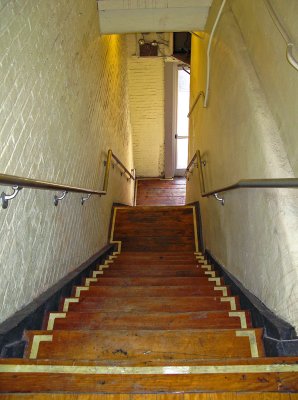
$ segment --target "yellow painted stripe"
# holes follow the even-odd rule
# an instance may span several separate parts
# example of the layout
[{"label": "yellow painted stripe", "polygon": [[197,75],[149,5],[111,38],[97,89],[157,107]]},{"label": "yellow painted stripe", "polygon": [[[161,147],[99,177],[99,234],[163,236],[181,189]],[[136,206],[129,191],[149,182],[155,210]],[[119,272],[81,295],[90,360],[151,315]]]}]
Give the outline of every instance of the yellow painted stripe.
[{"label": "yellow painted stripe", "polygon": [[69,304],[72,303],[77,303],[79,302],[79,298],[65,298],[63,308],[63,312],[67,312],[69,308]]},{"label": "yellow painted stripe", "polygon": [[282,364],[260,365],[237,365],[191,366],[171,366],[135,367],[100,366],[91,366],[55,365],[14,365],[9,364],[5,365],[0,365],[0,373],[46,373],[73,374],[104,375],[110,374],[123,375],[145,375],[152,374],[161,375],[184,374],[188,375],[203,374],[249,373],[291,373],[298,372],[298,364]]},{"label": "yellow painted stripe", "polygon": [[53,335],[34,335],[30,352],[29,359],[36,359],[38,354],[39,346],[41,342],[51,342],[53,338]]},{"label": "yellow painted stripe", "polygon": [[48,323],[46,331],[47,330],[53,330],[56,317],[57,318],[62,318],[60,319],[66,318],[66,312],[60,313],[55,313],[51,312],[49,315],[48,319]]},{"label": "yellow painted stripe", "polygon": [[254,330],[250,330],[252,331],[236,331],[236,336],[239,337],[248,337],[250,344],[251,353],[251,357],[256,358],[260,357],[259,356],[259,353],[257,344],[256,335]]},{"label": "yellow painted stripe", "polygon": [[196,211],[195,207],[192,207],[193,211],[193,217],[194,229],[195,249],[197,253],[199,251],[198,244],[198,239],[197,226]]}]

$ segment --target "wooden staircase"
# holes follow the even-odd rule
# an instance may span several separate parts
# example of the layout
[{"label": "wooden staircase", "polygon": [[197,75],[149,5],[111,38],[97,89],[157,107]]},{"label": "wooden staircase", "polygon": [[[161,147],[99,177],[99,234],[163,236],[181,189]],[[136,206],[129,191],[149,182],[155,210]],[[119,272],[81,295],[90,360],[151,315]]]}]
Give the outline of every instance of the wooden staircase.
[{"label": "wooden staircase", "polygon": [[[213,399],[222,399],[220,392],[229,392],[232,400],[235,393],[272,393],[266,398],[290,398],[288,393],[298,391],[298,371],[297,358],[266,358],[262,341],[262,329],[253,328],[249,312],[240,308],[239,300],[198,250],[195,207],[115,207],[111,232],[111,241],[119,248],[103,264],[98,266],[82,284],[73,288],[72,297],[61,299],[60,309],[45,316],[43,331],[28,331],[24,334],[27,344],[24,359],[0,359],[0,393],[19,393],[35,393],[64,393],[67,399],[67,393],[92,393],[106,399],[105,394],[111,394],[110,399],[159,399],[157,394],[163,393],[163,399],[184,399],[184,393],[190,393],[185,399],[207,399],[202,393],[215,393]],[[141,397],[147,393],[153,397]],[[124,394],[132,397],[116,397]]]}]

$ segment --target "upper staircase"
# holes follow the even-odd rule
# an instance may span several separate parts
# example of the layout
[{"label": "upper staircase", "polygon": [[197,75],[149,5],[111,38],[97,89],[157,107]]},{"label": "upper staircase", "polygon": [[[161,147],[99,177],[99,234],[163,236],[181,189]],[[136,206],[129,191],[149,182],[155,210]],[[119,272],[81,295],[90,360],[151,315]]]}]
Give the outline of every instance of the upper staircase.
[{"label": "upper staircase", "polygon": [[[59,393],[65,393],[92,393],[106,399],[105,394],[114,394],[108,399],[120,399],[117,394],[130,395],[121,399],[158,399],[157,393],[164,393],[163,399],[210,399],[201,393],[213,392],[215,399],[223,399],[221,392],[228,392],[226,399],[235,399],[234,394],[240,392],[246,400],[245,393],[255,393],[268,392],[266,399],[289,398],[288,392],[298,392],[297,358],[266,358],[262,339],[263,331],[252,327],[250,312],[241,309],[238,297],[233,295],[221,276],[198,250],[195,207],[190,206],[178,207],[115,207],[111,229],[111,241],[118,249],[102,264],[97,266],[80,286],[75,286],[71,297],[61,299],[60,309],[45,316],[43,330],[25,332],[27,344],[24,359],[0,359],[0,392],[17,393],[31,393],[30,398],[34,398],[33,393]],[[146,392],[153,397],[142,397]],[[185,398],[184,393],[192,393]]]}]

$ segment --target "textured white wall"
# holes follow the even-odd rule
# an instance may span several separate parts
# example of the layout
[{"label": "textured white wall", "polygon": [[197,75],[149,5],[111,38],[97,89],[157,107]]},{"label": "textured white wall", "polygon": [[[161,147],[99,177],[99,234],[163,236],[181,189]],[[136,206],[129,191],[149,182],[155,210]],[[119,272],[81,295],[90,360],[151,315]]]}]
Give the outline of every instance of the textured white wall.
[{"label": "textured white wall", "polygon": [[[132,169],[132,149],[127,87],[127,58],[125,37],[115,36],[99,37],[96,2],[92,0],[76,0],[69,2],[54,2],[49,0],[1,1],[0,20],[0,65],[1,69],[0,92],[0,172],[90,188],[102,189],[104,169],[103,164],[108,148],[112,148],[121,160]],[[132,187],[116,169],[111,172],[109,192],[106,197],[100,198],[93,196],[82,208],[79,194],[69,194],[57,208],[53,206],[53,192],[24,189],[6,210],[0,210],[0,322],[27,304],[91,256],[106,244],[112,202],[132,203]],[[1,192],[11,189],[1,187]]]},{"label": "textured white wall", "polygon": [[[288,101],[297,102],[297,93],[286,89],[291,85],[296,86],[298,82],[298,74],[294,75],[285,58],[285,47],[280,51],[278,63],[267,63],[267,74],[266,79],[259,74],[255,64],[255,60],[265,68],[253,47],[247,47],[240,30],[242,20],[253,25],[258,21],[259,29],[252,41],[257,46],[261,36],[267,49],[275,46],[275,27],[271,26],[269,31],[264,8],[259,14],[251,12],[259,1],[234,2],[237,6],[237,20],[228,3],[221,18],[212,48],[211,83],[208,109],[203,109],[200,102],[191,117],[190,130],[190,156],[199,147],[207,164],[204,170],[206,189],[210,190],[233,183],[241,179],[294,177],[294,160],[293,155],[298,146],[298,136],[288,132],[293,150],[289,152],[282,126],[292,126],[294,131],[297,114],[285,111],[285,107],[279,107],[280,98],[285,96],[287,90]],[[220,262],[275,313],[297,327],[298,323],[298,264],[298,193],[294,190],[271,189],[263,190],[242,189],[223,194],[226,202],[224,208],[213,198],[201,199],[204,238],[206,246],[216,258]],[[193,38],[191,95],[193,101],[198,91],[205,89],[205,58],[208,33],[204,41]],[[199,179],[196,171],[187,186],[187,198],[188,202],[200,199],[199,190]],[[268,78],[275,80],[281,80],[285,85],[274,84],[274,91],[268,91]],[[208,24],[208,32],[220,2],[215,1]],[[282,125],[277,117],[276,109],[279,113]],[[283,6],[283,12],[287,14],[287,9]]]},{"label": "textured white wall", "polygon": [[152,177],[164,175],[164,133],[165,129],[164,118],[164,62],[162,58],[139,58],[130,56],[128,60],[129,94],[133,140],[133,145],[134,161],[138,176]]}]

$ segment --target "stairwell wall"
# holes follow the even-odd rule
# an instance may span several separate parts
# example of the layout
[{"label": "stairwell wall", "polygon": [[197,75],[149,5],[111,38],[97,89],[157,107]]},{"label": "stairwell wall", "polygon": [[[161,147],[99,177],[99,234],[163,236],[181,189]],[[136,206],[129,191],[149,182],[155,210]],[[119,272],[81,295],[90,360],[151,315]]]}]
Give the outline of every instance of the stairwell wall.
[{"label": "stairwell wall", "polygon": [[128,35],[128,83],[133,142],[133,150],[135,166],[138,176],[147,177],[153,177],[162,176],[164,173],[165,132],[164,125],[164,99],[165,95],[164,90],[164,60],[160,57],[139,57],[135,55],[136,51],[136,35]]},{"label": "stairwell wall", "polygon": [[[254,0],[249,2],[240,0],[227,3],[217,29],[212,47],[211,82],[208,108],[204,109],[201,102],[196,107],[190,119],[190,157],[199,148],[207,163],[204,172],[206,191],[231,184],[241,179],[295,177],[296,173],[298,138],[296,130],[298,74],[288,63],[285,57],[285,47],[262,1]],[[204,199],[200,196],[198,169],[196,170],[187,185],[187,201],[192,202],[200,198],[205,245],[214,257],[223,265],[269,308],[276,314],[297,327],[298,323],[298,204],[298,194],[296,190],[276,189],[243,189],[224,193],[225,203],[224,208],[214,198]],[[206,50],[210,31],[221,2],[216,0],[211,8],[204,41],[193,36],[191,75],[191,105],[200,90],[205,90],[206,72]],[[297,38],[298,30],[293,16],[297,3],[293,0],[286,2],[275,0],[274,4],[287,22],[293,36]]]},{"label": "stairwell wall", "polygon": [[[23,1],[5,0],[0,2],[0,72],[0,120],[0,171],[4,173],[97,189],[102,189],[104,170],[103,162],[109,148],[131,169],[133,164],[130,119],[127,86],[127,56],[125,36],[100,36],[98,30],[98,18],[95,0],[76,0],[69,2],[56,2],[45,0]],[[82,207],[79,194],[70,194],[55,208],[53,204],[53,192],[23,189],[7,210],[0,210],[0,323],[26,305],[98,251],[107,243],[112,202],[132,203],[133,185],[120,175],[120,170],[111,168],[110,182],[107,196],[100,198],[93,195]],[[9,187],[1,187],[1,191],[10,192]]]}]

